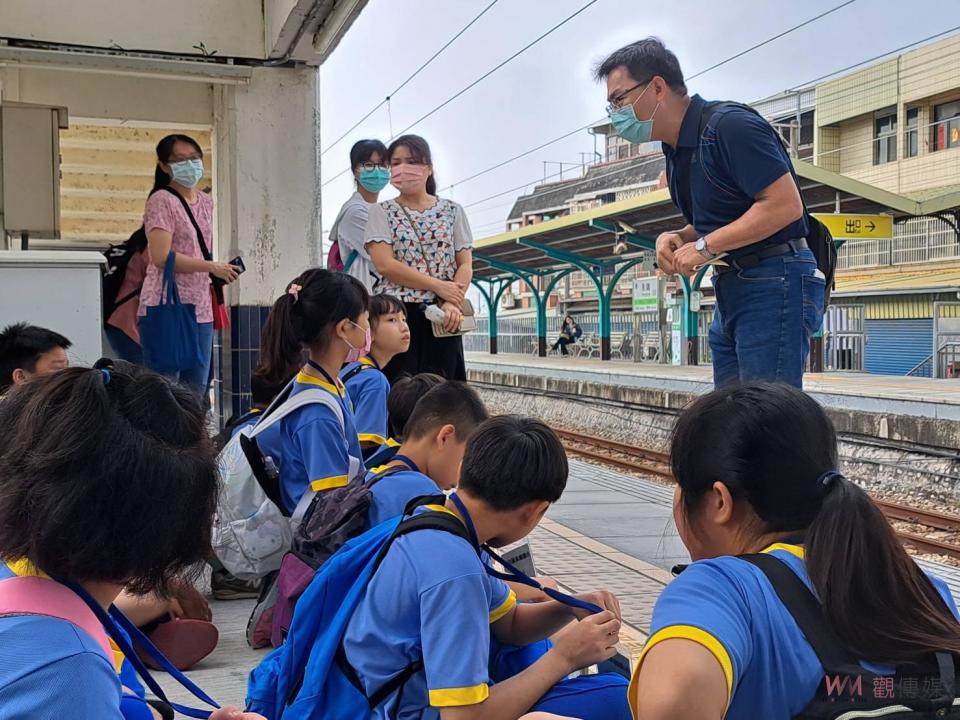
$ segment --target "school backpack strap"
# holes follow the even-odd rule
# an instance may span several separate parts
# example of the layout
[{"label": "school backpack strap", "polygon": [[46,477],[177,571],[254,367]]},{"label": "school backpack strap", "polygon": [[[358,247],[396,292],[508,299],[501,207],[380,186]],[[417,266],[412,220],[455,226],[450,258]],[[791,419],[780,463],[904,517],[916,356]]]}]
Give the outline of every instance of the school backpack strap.
[{"label": "school backpack strap", "polygon": [[786,563],[769,553],[758,553],[739,556],[743,560],[759,568],[771,584],[778,597],[794,619],[812,647],[822,666],[826,669],[837,672],[847,671],[853,673],[862,672],[857,659],[842,645],[828,625],[821,604],[814,594],[800,578]]},{"label": "school backpack strap", "polygon": [[109,662],[113,666],[113,652],[106,634],[99,620],[78,595],[64,585],[44,577],[32,576],[17,576],[0,581],[0,616],[32,615],[49,617],[67,621],[79,628],[95,640]]},{"label": "school backpack strap", "polygon": [[340,380],[345,383],[362,372],[367,369],[373,369],[373,366],[368,365],[358,362],[348,370],[340,375]]},{"label": "school backpack strap", "polygon": [[[762,571],[812,647],[827,675],[845,675],[870,679],[876,676],[859,664],[858,660],[844,647],[830,627],[824,615],[820,601],[799,577],[786,563],[768,552],[738,556]],[[868,718],[886,716],[901,718],[913,718],[911,710],[925,713],[916,717],[929,717],[928,712],[935,712],[937,717],[944,717],[948,708],[958,707],[956,667],[952,656],[944,652],[931,652],[932,676],[939,676],[941,695],[935,698],[918,697],[904,698],[883,702],[876,700],[871,704],[862,707],[861,711],[846,712],[837,697],[824,696],[821,684],[817,694],[799,718]]]},{"label": "school backpack strap", "polygon": [[[339,404],[329,392],[318,388],[309,388],[292,395],[288,389],[269,406],[261,419],[247,432],[241,431],[239,441],[254,474],[267,496],[286,516],[287,512],[282,502],[278,478],[266,471],[264,456],[255,438],[265,430],[301,408],[314,404],[320,404],[329,408],[336,418],[343,434],[345,430],[345,422],[343,412]],[[288,514],[294,522],[299,522],[307,510],[315,493],[308,487],[293,512]],[[347,477],[353,477],[360,469],[360,462],[351,457]]]},{"label": "school backpack strap", "polygon": [[[424,505],[442,505],[447,498],[443,495],[431,495],[414,498],[406,506],[404,517],[376,553],[367,582],[373,577],[395,540],[412,532],[431,529],[448,532],[470,542],[468,531],[461,521],[455,516],[449,513],[437,511],[409,515],[418,507]],[[333,656],[333,661],[348,681],[367,701],[368,706],[372,710],[398,690],[414,675],[423,669],[422,657],[408,665],[391,678],[380,688],[368,695],[354,669],[347,660],[341,636]],[[284,698],[287,707],[293,704],[303,686],[306,674],[306,664],[299,671]]]},{"label": "school backpack strap", "polygon": [[96,616],[102,627],[120,649],[149,689],[162,701],[166,703],[176,711],[186,716],[203,720],[209,717],[212,711],[195,708],[171,702],[133,648],[134,643],[140,646],[168,674],[195,697],[216,710],[220,705],[175,667],[161,652],[145,634],[113,605],[107,612],[80,586],[68,581],[61,581],[64,585],[76,594]]},{"label": "school backpack strap", "polygon": [[114,666],[114,655],[108,637],[114,641],[154,694],[182,714],[196,718],[209,718],[210,712],[168,702],[161,687],[157,684],[122,633],[117,631],[118,624],[159,663],[163,669],[198,698],[215,708],[220,707],[217,703],[173,666],[141,631],[114,607],[108,615],[82,588],[74,584],[35,576],[22,576],[0,581],[0,616],[31,615],[52,617],[69,622],[83,631],[97,642],[110,666]]}]

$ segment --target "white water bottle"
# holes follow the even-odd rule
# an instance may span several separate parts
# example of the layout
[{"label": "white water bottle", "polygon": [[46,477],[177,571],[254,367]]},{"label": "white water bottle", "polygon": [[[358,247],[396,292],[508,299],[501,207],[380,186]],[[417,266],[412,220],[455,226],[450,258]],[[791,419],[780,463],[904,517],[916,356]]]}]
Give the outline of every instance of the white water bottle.
[{"label": "white water bottle", "polygon": [[434,323],[441,323],[444,321],[445,317],[443,310],[438,306],[434,304],[428,304],[424,309],[424,314],[428,320]]}]

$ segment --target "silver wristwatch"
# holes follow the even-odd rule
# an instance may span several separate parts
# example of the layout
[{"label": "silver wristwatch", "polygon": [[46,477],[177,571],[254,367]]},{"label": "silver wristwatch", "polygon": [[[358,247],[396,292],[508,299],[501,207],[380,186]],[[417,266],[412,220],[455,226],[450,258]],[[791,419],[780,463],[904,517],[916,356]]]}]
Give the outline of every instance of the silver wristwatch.
[{"label": "silver wristwatch", "polygon": [[711,251],[707,245],[706,236],[697,239],[695,243],[695,250],[709,260],[715,258],[716,254]]}]

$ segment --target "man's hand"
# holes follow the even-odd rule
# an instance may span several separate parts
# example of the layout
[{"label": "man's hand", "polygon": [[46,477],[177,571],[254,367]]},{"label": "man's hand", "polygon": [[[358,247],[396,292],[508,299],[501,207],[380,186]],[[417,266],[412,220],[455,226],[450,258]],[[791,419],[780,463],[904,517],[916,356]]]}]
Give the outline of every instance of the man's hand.
[{"label": "man's hand", "polygon": [[693,275],[698,267],[709,261],[709,258],[697,251],[694,243],[688,243],[676,251],[673,256],[674,273],[688,276]]},{"label": "man's hand", "polygon": [[675,269],[675,254],[686,242],[680,233],[674,232],[666,232],[659,235],[656,241],[656,257],[658,268],[669,275],[679,271]]}]

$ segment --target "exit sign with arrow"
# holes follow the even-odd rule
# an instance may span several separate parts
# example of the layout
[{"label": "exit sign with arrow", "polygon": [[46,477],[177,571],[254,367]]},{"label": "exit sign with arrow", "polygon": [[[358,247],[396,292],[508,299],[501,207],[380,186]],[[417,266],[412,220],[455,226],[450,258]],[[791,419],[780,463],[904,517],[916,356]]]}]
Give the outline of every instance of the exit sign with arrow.
[{"label": "exit sign with arrow", "polygon": [[893,220],[892,216],[880,214],[868,215],[817,213],[813,215],[826,225],[834,239],[892,239],[893,227]]}]

